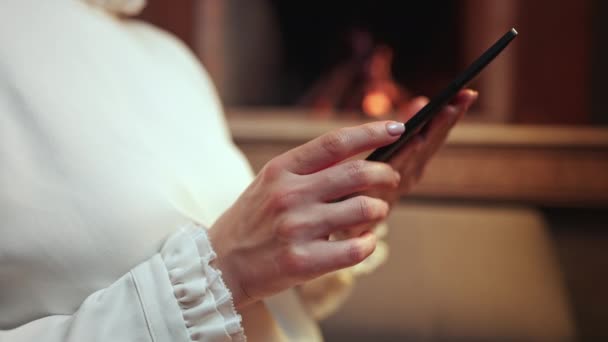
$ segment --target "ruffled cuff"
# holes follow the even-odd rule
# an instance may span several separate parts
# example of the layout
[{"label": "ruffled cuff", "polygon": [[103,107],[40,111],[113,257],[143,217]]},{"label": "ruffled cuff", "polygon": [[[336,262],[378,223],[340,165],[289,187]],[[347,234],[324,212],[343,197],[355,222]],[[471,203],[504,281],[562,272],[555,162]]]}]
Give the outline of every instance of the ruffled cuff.
[{"label": "ruffled cuff", "polygon": [[231,294],[221,278],[221,272],[209,264],[217,257],[211,246],[204,228],[195,225],[191,225],[174,234],[167,240],[160,253],[168,272],[173,291],[181,310],[186,327],[192,341],[245,341],[245,337],[241,323],[241,317],[237,313],[234,307]]}]

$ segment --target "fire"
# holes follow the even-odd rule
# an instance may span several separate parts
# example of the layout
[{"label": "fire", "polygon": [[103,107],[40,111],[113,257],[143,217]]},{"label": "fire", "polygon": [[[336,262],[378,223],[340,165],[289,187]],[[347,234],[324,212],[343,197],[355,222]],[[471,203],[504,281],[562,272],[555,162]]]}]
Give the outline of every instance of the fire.
[{"label": "fire", "polygon": [[364,96],[362,103],[362,108],[364,112],[368,115],[375,117],[379,117],[387,114],[391,111],[392,107],[391,100],[389,96],[385,92],[379,91],[371,91]]}]

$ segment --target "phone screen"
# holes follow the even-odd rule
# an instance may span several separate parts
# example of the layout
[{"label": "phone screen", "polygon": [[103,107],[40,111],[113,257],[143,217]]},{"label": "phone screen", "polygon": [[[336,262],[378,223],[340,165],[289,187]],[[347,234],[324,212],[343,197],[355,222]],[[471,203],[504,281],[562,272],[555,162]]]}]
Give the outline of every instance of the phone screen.
[{"label": "phone screen", "polygon": [[447,105],[452,98],[478,74],[517,36],[518,32],[512,28],[487,50],[476,60],[461,74],[456,78],[441,92],[435,97],[409,120],[405,124],[405,132],[398,140],[391,144],[377,149],[368,156],[365,160],[387,162],[397,152],[432,118],[446,105]]}]

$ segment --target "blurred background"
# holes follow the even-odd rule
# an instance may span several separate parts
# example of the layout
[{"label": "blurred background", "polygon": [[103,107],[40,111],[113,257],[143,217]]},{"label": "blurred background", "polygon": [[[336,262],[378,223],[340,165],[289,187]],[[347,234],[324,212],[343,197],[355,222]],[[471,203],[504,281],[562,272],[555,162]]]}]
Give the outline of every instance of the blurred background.
[{"label": "blurred background", "polygon": [[235,140],[256,170],[277,154],[335,128],[381,118],[396,118],[413,96],[435,94],[508,29],[515,26],[521,35],[470,85],[481,93],[479,100],[464,121],[458,125],[410,195],[403,198],[389,219],[390,260],[374,274],[359,279],[347,304],[321,324],[328,341],[411,340],[516,340],[547,341],[608,339],[608,111],[608,61],[608,2],[600,0],[551,0],[372,1],[186,0],[182,1],[152,0],[140,17],[172,32],[183,40],[201,60],[214,81],[227,111],[227,118]]}]

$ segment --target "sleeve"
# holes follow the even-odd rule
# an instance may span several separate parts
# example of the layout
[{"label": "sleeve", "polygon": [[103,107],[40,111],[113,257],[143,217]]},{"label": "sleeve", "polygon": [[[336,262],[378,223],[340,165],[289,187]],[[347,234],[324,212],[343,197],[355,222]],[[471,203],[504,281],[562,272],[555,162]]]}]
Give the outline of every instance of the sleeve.
[{"label": "sleeve", "polygon": [[384,222],[379,224],[375,228],[375,232],[379,239],[376,248],[372,254],[362,262],[354,266],[325,275],[301,285],[297,288],[301,301],[310,315],[317,320],[321,320],[338,310],[341,304],[347,300],[352,290],[354,282],[357,277],[369,274],[385,262],[388,257],[388,245],[381,239],[385,237],[387,233],[387,224]]},{"label": "sleeve", "polygon": [[171,342],[192,341],[245,341],[245,336],[241,324],[241,318],[236,312],[232,302],[232,296],[222,280],[220,271],[211,267],[210,263],[216,256],[212,249],[204,229],[192,224],[176,232],[166,241],[160,252],[134,268],[108,287],[91,294],[72,315],[54,315],[41,318],[12,329],[0,331],[0,342],[41,341],[138,341]]},{"label": "sleeve", "polygon": [[[326,275],[306,283],[297,288],[301,301],[310,315],[316,319],[322,319],[336,310],[348,297],[355,277],[368,273],[384,262],[387,256],[387,246],[383,241],[379,241],[373,254],[363,262],[353,267]],[[218,114],[222,111],[220,102],[212,83],[204,68],[193,54],[184,44],[165,32],[144,23],[134,22],[133,29],[144,37],[151,34],[155,38],[162,37],[166,45],[165,52],[173,52],[171,59],[174,66],[180,68],[180,74],[191,79],[192,83],[199,85],[202,93],[213,94],[213,108],[217,108]],[[209,119],[218,120],[217,126],[222,128],[222,138],[226,139],[233,146],[228,128],[223,115],[209,116]],[[376,227],[376,234],[380,237],[384,235],[386,230],[386,224],[381,224]],[[238,154],[242,159],[247,166],[244,156],[238,150]]]}]

